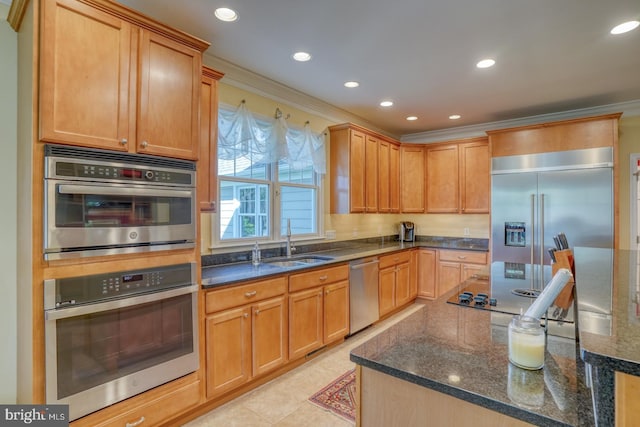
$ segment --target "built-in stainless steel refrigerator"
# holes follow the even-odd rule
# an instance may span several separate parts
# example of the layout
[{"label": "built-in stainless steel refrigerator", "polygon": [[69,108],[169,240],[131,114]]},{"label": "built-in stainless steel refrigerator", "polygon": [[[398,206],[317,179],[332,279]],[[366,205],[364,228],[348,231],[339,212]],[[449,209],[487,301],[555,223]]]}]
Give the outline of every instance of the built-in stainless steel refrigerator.
[{"label": "built-in stainless steel refrigerator", "polygon": [[[506,275],[515,275],[524,270],[518,266],[524,264],[549,266],[551,261],[548,249],[555,247],[553,237],[559,233],[565,233],[571,247],[583,246],[588,247],[612,248],[614,212],[613,201],[613,148],[607,147],[559,152],[492,158],[491,229],[491,252],[492,262],[504,262]],[[540,289],[550,280],[550,268],[531,268],[532,273],[526,280],[531,288]]]}]

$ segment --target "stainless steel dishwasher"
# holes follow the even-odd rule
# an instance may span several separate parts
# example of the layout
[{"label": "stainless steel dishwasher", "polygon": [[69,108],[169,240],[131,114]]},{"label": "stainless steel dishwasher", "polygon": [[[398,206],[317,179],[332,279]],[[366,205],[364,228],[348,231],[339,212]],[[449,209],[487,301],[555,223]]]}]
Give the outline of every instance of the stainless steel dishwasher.
[{"label": "stainless steel dishwasher", "polygon": [[372,324],[379,319],[378,292],[378,261],[377,257],[370,257],[357,260],[350,263],[350,334],[357,332]]}]

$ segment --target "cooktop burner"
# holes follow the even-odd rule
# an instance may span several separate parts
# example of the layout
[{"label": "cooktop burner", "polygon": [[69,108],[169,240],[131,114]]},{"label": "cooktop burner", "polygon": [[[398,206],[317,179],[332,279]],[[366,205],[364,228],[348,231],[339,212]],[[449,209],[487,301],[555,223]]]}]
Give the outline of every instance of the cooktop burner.
[{"label": "cooktop burner", "polygon": [[[451,296],[446,303],[507,314],[519,314],[526,311],[536,298],[540,295],[540,291],[536,289],[518,288],[514,288],[502,286],[491,286],[488,281],[468,281],[467,285],[458,293]],[[556,308],[548,311],[547,315],[550,320],[573,323],[573,318],[570,312]]]}]

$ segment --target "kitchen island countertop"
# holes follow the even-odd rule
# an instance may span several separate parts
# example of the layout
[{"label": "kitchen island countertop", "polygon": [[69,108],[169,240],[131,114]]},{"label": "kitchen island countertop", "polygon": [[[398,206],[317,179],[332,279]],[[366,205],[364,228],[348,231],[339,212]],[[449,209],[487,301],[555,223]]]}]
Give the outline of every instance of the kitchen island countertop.
[{"label": "kitchen island countertop", "polygon": [[[537,425],[552,426],[593,426],[590,391],[585,384],[584,368],[577,352],[576,341],[549,335],[543,370],[529,371],[514,367],[508,360],[507,327],[511,315],[446,304],[446,299],[460,290],[455,289],[439,299],[426,303],[422,309],[377,335],[351,352],[351,360],[357,364],[512,417]],[[488,280],[484,277],[469,280]]]}]

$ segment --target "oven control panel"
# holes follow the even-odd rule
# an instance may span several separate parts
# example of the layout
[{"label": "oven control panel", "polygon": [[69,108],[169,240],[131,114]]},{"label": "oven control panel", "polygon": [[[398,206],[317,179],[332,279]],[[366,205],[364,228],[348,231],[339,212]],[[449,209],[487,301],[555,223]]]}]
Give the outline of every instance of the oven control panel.
[{"label": "oven control panel", "polygon": [[193,185],[192,178],[193,174],[188,172],[173,171],[132,166],[116,166],[94,162],[76,162],[57,161],[55,165],[55,175],[59,178],[74,178],[89,179],[101,181],[134,182],[132,183],[150,183],[176,185]]},{"label": "oven control panel", "polygon": [[167,289],[192,285],[195,281],[195,263],[176,265],[144,269],[51,280],[45,281],[45,310],[50,309],[63,308],[78,305],[89,304],[147,293],[156,292]]}]

